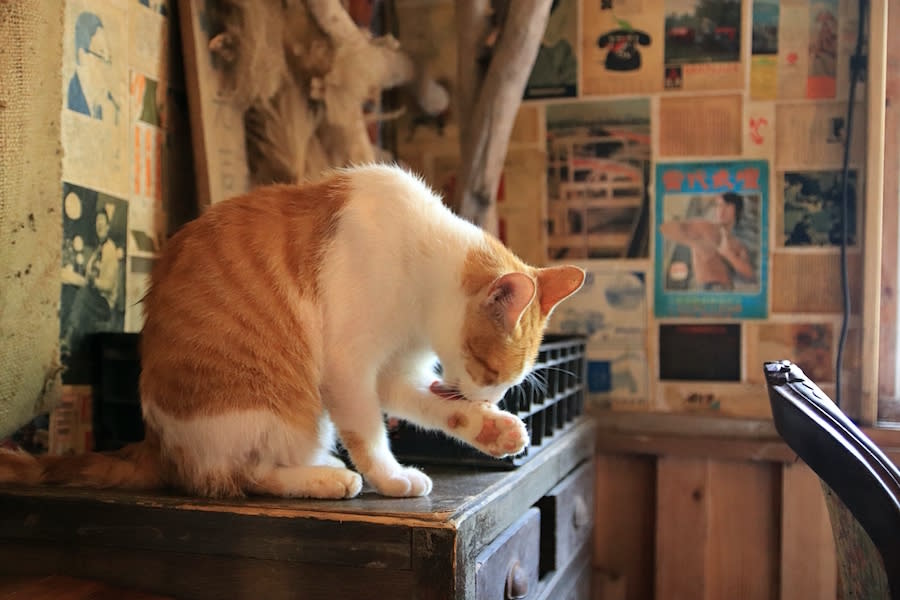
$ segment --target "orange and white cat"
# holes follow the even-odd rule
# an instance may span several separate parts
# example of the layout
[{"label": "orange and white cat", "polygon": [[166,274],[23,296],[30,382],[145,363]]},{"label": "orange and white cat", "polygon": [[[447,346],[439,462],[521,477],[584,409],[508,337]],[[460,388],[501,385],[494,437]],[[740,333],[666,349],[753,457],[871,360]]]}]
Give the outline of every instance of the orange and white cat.
[{"label": "orange and white cat", "polygon": [[[522,420],[495,407],[508,388],[521,382],[533,366],[547,319],[554,307],[581,287],[585,273],[575,267],[534,268],[523,263],[492,236],[454,215],[420,180],[395,166],[365,166],[336,171],[317,184],[257,188],[249,194],[215,205],[172,237],[152,272],[152,286],[145,299],[140,390],[146,439],[114,453],[35,458],[21,453],[0,454],[0,481],[141,489],[169,486],[206,497],[252,494],[344,499],[359,494],[364,479],[380,493],[391,496],[428,495],[433,483],[421,470],[399,464],[388,447],[383,412],[443,432],[496,457],[520,452],[529,441]],[[358,473],[332,455],[336,430]],[[435,381],[435,361],[442,365],[443,381]]]}]

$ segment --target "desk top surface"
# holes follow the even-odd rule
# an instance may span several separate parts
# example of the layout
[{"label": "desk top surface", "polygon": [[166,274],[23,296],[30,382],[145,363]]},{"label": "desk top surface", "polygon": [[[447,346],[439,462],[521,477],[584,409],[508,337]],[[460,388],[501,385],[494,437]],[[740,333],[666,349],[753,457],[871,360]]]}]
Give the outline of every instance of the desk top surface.
[{"label": "desk top surface", "polygon": [[194,511],[292,518],[307,517],[331,520],[372,521],[403,519],[435,524],[460,520],[491,499],[527,487],[531,480],[556,480],[593,453],[594,422],[588,418],[584,418],[557,436],[523,465],[513,470],[425,465],[422,469],[433,478],[434,486],[430,496],[419,498],[389,498],[378,495],[367,486],[357,498],[346,500],[322,500],[267,498],[260,497],[218,500],[184,496],[165,492],[139,493],[110,490],[94,490],[73,488],[0,486],[0,504],[24,500],[65,504],[74,503],[95,505],[100,504]]}]

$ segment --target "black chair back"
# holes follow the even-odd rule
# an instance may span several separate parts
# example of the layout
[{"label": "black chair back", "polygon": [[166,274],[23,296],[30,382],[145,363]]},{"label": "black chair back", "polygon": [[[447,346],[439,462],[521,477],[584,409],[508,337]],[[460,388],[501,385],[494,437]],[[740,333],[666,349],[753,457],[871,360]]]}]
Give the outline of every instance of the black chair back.
[{"label": "black chair back", "polygon": [[[859,591],[868,590],[863,597],[878,598],[872,586],[877,589],[878,581],[873,580],[871,565],[860,564],[860,551],[847,548],[851,536],[834,507],[845,507],[872,542],[883,564],[878,570],[886,580],[890,595],[880,594],[892,600],[900,600],[900,471],[891,461],[834,403],[816,384],[807,378],[800,368],[788,361],[766,362],[764,368],[775,428],[787,444],[822,479],[829,505],[842,574],[849,569],[868,573],[864,580],[855,582],[845,581],[847,576],[842,577],[842,585]],[[829,499],[829,490],[840,499],[839,503]]]}]

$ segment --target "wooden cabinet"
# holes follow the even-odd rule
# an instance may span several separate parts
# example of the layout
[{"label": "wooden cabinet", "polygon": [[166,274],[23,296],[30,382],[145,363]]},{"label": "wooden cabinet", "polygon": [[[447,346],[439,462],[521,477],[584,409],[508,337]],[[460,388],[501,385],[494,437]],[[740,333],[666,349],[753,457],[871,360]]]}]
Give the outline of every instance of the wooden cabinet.
[{"label": "wooden cabinet", "polygon": [[594,423],[582,418],[523,466],[511,471],[465,468],[425,467],[435,482],[431,496],[413,499],[388,499],[367,492],[349,501],[284,500],[255,498],[238,501],[214,501],[170,495],[38,488],[0,488],[0,575],[33,575],[56,574],[84,577],[179,598],[326,599],[344,598],[499,599],[522,597],[530,599],[585,598],[589,595],[593,481]]}]

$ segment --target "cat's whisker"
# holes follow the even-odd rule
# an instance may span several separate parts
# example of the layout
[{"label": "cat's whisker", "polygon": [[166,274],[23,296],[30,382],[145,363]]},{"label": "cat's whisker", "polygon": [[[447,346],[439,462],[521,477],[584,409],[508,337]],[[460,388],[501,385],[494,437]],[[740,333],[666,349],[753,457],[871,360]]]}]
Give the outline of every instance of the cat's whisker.
[{"label": "cat's whisker", "polygon": [[560,367],[553,366],[551,367],[547,367],[548,370],[552,370],[561,373],[572,376],[573,376],[577,375],[574,372]]}]

